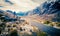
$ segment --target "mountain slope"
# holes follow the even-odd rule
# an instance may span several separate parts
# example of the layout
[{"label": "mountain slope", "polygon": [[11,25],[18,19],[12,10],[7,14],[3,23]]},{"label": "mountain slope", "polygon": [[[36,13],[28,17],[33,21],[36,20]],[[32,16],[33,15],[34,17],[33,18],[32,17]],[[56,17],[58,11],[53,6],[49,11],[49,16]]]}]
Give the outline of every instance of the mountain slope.
[{"label": "mountain slope", "polygon": [[[52,19],[52,21],[60,22],[60,2],[58,1],[52,1],[49,3],[46,2],[46,4],[43,4],[42,9],[44,9],[43,14],[45,14],[53,16],[54,17],[50,19]],[[54,15],[55,16],[52,15],[53,13]]]},{"label": "mountain slope", "polygon": [[[11,21],[16,20],[16,18],[17,16],[10,12],[2,10],[0,10],[0,14],[3,15],[4,19],[6,20],[10,20]],[[1,17],[0,16],[0,18],[1,18]]]},{"label": "mountain slope", "polygon": [[[32,15],[37,14],[40,16],[41,19],[41,17],[47,20],[51,19],[51,21],[58,22],[60,22],[60,1],[58,0],[49,0],[51,1],[47,1],[45,2],[41,5],[35,9],[34,9],[28,14]],[[37,16],[37,18],[38,18],[38,17]]]}]

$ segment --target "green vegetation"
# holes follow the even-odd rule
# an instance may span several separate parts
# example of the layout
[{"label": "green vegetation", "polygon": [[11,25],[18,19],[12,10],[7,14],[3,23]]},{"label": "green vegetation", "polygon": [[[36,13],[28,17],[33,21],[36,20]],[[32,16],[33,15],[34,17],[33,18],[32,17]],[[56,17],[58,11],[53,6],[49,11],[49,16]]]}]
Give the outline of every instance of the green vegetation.
[{"label": "green vegetation", "polygon": [[38,31],[37,34],[37,36],[50,36],[46,33],[41,31]]},{"label": "green vegetation", "polygon": [[55,22],[49,21],[45,21],[44,24],[46,24],[52,26],[52,27],[56,25],[58,27],[60,27],[60,22]]},{"label": "green vegetation", "polygon": [[60,23],[56,25],[58,26],[59,27],[60,27]]},{"label": "green vegetation", "polygon": [[60,24],[56,25],[59,27],[60,27]]},{"label": "green vegetation", "polygon": [[45,21],[44,24],[48,24],[52,22],[49,21]]},{"label": "green vegetation", "polygon": [[12,30],[14,31],[11,31],[9,36],[18,36],[17,30]]},{"label": "green vegetation", "polygon": [[53,26],[55,25],[51,23],[50,26],[54,27]]},{"label": "green vegetation", "polygon": [[21,34],[19,35],[26,36],[35,36],[33,35],[40,36],[51,36],[46,33],[41,31],[37,31],[33,33],[37,33],[35,34],[32,33],[32,34],[23,33],[25,34]]},{"label": "green vegetation", "polygon": [[16,27],[16,24],[13,24],[13,27]]}]

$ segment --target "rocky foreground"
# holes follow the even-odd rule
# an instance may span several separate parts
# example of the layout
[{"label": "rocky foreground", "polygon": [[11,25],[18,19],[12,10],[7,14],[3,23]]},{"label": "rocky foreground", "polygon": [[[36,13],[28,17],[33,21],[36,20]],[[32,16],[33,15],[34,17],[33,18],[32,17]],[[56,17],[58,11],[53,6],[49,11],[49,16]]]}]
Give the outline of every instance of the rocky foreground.
[{"label": "rocky foreground", "polygon": [[4,23],[0,24],[0,36],[39,36],[43,35],[44,36],[49,36],[44,32],[40,31],[37,27],[32,25],[24,20],[20,20],[22,21],[17,21]]}]

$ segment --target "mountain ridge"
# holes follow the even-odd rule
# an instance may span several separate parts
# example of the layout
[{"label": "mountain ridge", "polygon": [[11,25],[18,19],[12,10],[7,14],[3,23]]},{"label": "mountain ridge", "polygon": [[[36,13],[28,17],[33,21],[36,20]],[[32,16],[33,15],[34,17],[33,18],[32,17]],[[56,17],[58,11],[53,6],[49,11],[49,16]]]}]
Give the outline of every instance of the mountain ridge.
[{"label": "mountain ridge", "polygon": [[[44,19],[49,19],[48,17],[51,17],[50,19],[51,19],[51,21],[54,21],[54,22],[60,22],[60,1],[59,0],[53,0],[53,1],[52,0],[51,1],[47,1],[43,3],[42,5],[37,7],[36,9],[34,9],[31,12],[30,11],[28,15],[34,15],[34,14],[38,14],[40,16],[40,19],[41,17],[44,17]],[[36,11],[38,9],[38,11]],[[34,12],[36,12],[34,13]],[[45,16],[47,16],[45,17]],[[31,12],[32,12],[32,13]],[[39,13],[38,13],[39,12]],[[53,16],[53,17],[52,17]]]}]

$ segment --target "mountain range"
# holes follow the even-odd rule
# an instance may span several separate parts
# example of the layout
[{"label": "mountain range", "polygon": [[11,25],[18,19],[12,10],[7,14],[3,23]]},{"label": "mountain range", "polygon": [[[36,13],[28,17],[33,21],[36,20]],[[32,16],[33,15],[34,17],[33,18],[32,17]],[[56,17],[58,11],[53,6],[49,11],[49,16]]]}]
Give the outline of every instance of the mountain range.
[{"label": "mountain range", "polygon": [[[3,12],[3,15],[5,15],[11,18],[15,18],[16,16],[28,16],[28,15],[35,15],[38,14],[37,16],[39,16],[39,18],[41,18],[46,20],[50,20],[55,22],[60,22],[60,0],[49,0],[44,2],[45,2],[40,5],[40,6],[37,7],[34,9],[26,12],[19,12],[19,13],[16,13],[16,11],[6,10],[5,11],[4,10],[0,10],[0,13],[2,13]],[[37,18],[38,18],[38,17]]]},{"label": "mountain range", "polygon": [[51,19],[51,21],[58,22],[60,22],[60,0],[49,0],[51,1],[47,1],[42,4],[36,8],[31,11],[30,10],[28,15],[32,15],[37,14],[41,17],[40,18],[42,17],[47,20],[48,18],[48,20]]},{"label": "mountain range", "polygon": [[1,17],[0,18],[4,17],[3,18],[8,21],[13,21],[18,19],[16,18],[17,16],[12,13],[14,12],[6,10],[5,11],[0,9],[0,15],[4,15]]}]

